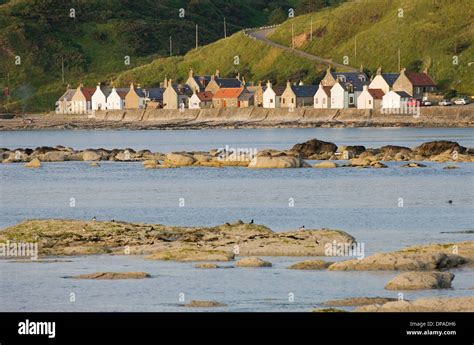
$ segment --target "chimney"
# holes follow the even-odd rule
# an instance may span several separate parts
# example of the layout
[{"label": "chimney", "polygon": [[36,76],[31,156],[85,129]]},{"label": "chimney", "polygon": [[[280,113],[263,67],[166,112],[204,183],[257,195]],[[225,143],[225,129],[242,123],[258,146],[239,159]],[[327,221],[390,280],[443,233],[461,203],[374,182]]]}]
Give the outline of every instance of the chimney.
[{"label": "chimney", "polygon": [[236,76],[236,79],[240,80],[240,72],[238,72]]},{"label": "chimney", "polygon": [[407,68],[402,68],[400,72],[401,75],[405,75],[406,69]]},{"label": "chimney", "polygon": [[215,81],[215,75],[211,75],[211,81]]},{"label": "chimney", "polygon": [[364,71],[363,65],[361,63],[359,70],[360,73],[363,73]]},{"label": "chimney", "polygon": [[382,70],[380,66],[377,70],[376,74],[379,75],[383,74],[382,73]]},{"label": "chimney", "polygon": [[242,79],[241,84],[245,86],[246,82],[245,83],[245,79],[243,76]]},{"label": "chimney", "polygon": [[130,85],[130,89],[133,90],[134,90],[135,86],[134,88],[134,84],[133,81]]},{"label": "chimney", "polygon": [[220,71],[221,70],[217,69],[216,68],[215,77],[219,78],[220,76]]},{"label": "chimney", "polygon": [[368,86],[367,85],[363,85],[363,91],[368,91]]},{"label": "chimney", "polygon": [[166,88],[168,87],[168,80],[166,75],[163,83],[163,87]]},{"label": "chimney", "polygon": [[423,69],[423,73],[428,74],[428,67],[427,66]]},{"label": "chimney", "polygon": [[194,75],[193,69],[191,67],[189,70],[189,74],[188,74],[191,79]]},{"label": "chimney", "polygon": [[140,83],[139,85],[138,83],[137,88],[140,89],[141,87]]},{"label": "chimney", "polygon": [[286,87],[289,88],[291,87],[291,84],[289,80],[287,80]]},{"label": "chimney", "polygon": [[266,84],[267,88],[272,88],[272,84],[269,79]]},{"label": "chimney", "polygon": [[299,85],[299,86],[303,86],[304,84],[302,80],[300,80]]}]

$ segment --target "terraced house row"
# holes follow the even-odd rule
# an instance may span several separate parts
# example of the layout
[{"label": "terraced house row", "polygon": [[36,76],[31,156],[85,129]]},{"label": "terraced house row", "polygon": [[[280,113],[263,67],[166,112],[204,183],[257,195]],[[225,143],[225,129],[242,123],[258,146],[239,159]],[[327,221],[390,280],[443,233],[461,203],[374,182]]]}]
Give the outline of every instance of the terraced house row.
[{"label": "terraced house row", "polygon": [[319,85],[304,85],[302,81],[295,83],[287,81],[286,85],[274,85],[269,81],[263,86],[261,81],[256,84],[246,82],[240,75],[230,78],[222,78],[218,69],[213,75],[196,76],[191,68],[185,84],[177,84],[167,78],[156,88],[143,88],[133,83],[127,88],[106,87],[99,84],[94,88],[85,87],[81,84],[77,89],[67,89],[56,104],[56,112],[63,114],[86,114],[94,111],[155,108],[174,109],[231,108],[261,107],[266,108],[286,108],[307,107],[323,109],[334,109],[355,108],[362,109],[401,108],[407,105],[412,99],[420,100],[429,98],[436,90],[436,84],[425,70],[423,73],[407,71],[403,68],[399,73],[382,73],[380,67],[371,79],[362,69],[358,72],[334,72],[329,68]]}]

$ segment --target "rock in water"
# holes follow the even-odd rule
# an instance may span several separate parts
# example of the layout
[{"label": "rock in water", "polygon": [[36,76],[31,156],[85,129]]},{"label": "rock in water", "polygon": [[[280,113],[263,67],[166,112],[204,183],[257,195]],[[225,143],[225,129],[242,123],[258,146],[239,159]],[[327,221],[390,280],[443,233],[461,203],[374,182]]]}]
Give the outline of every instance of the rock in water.
[{"label": "rock in water", "polygon": [[397,301],[397,298],[377,297],[358,297],[356,298],[350,298],[337,300],[333,300],[325,302],[324,305],[332,307],[342,307],[359,306],[375,304],[381,304],[389,302]]},{"label": "rock in water", "polygon": [[339,166],[336,163],[328,161],[324,161],[324,162],[317,163],[312,166],[315,168],[336,168]]},{"label": "rock in water", "polygon": [[451,288],[451,283],[454,278],[454,274],[447,272],[405,272],[398,275],[388,282],[384,289],[393,290],[411,290],[432,289],[436,289]]},{"label": "rock in water", "polygon": [[271,267],[272,265],[271,263],[263,260],[259,258],[249,257],[248,258],[244,258],[236,262],[235,266],[240,267]]},{"label": "rock in water", "polygon": [[102,158],[101,157],[100,155],[93,151],[89,151],[85,150],[87,151],[82,152],[82,160],[85,161],[98,161]]},{"label": "rock in water", "polygon": [[313,139],[302,143],[296,144],[289,150],[301,154],[302,158],[306,158],[306,159],[315,154],[319,154],[324,152],[328,152],[333,153],[337,151],[337,147],[334,143],[322,141],[317,139]]},{"label": "rock in water", "polygon": [[191,248],[176,248],[157,252],[146,257],[147,259],[158,260],[166,260],[185,261],[230,261],[234,259],[234,254],[225,251],[219,250],[202,250]]},{"label": "rock in water", "polygon": [[227,306],[226,304],[215,301],[203,301],[193,300],[189,303],[184,305],[185,307],[198,308],[204,308],[219,307],[223,307]]},{"label": "rock in water", "polygon": [[24,167],[31,168],[39,168],[41,167],[41,163],[39,159],[38,158],[34,158],[29,162],[25,164],[24,163]]},{"label": "rock in water", "polygon": [[178,166],[188,166],[192,165],[195,161],[195,159],[191,154],[187,153],[172,153],[174,152],[166,154],[165,160],[171,165]]},{"label": "rock in water", "polygon": [[194,266],[195,268],[206,269],[215,269],[221,267],[214,263],[199,263]]},{"label": "rock in water", "polygon": [[360,307],[356,309],[356,312],[474,312],[474,297],[457,297],[455,298],[423,298],[412,301],[403,301],[389,302],[381,305],[379,304],[374,304]]},{"label": "rock in water", "polygon": [[248,166],[248,168],[262,169],[269,168],[294,168],[311,167],[305,161],[300,158],[291,156],[258,156],[253,159]]},{"label": "rock in water", "polygon": [[422,144],[414,149],[415,153],[423,156],[427,157],[440,154],[449,150],[452,152],[456,151],[460,154],[466,152],[466,148],[460,145],[457,142],[441,140],[443,141],[437,141],[427,142]]},{"label": "rock in water", "polygon": [[309,270],[323,270],[327,268],[332,264],[331,262],[327,262],[323,260],[309,260],[301,262],[292,265],[288,267],[288,269]]},{"label": "rock in water", "polygon": [[155,160],[146,160],[142,163],[145,169],[153,169],[158,168],[159,165],[157,161]]},{"label": "rock in water", "polygon": [[70,277],[76,279],[85,279],[106,280],[111,280],[134,279],[142,279],[151,277],[148,273],[143,272],[96,272],[98,273],[86,274]]}]

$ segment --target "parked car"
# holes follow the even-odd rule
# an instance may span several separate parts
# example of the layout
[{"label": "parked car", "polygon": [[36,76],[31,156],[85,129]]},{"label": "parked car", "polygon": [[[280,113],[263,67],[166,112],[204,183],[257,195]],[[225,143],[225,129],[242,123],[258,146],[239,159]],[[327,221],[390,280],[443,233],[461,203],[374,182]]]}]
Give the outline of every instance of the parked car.
[{"label": "parked car", "polygon": [[452,102],[450,100],[444,99],[438,103],[441,106],[451,106],[452,104]]},{"label": "parked car", "polygon": [[423,100],[421,103],[422,106],[431,106],[432,104],[433,103],[428,100]]},{"label": "parked car", "polygon": [[466,97],[463,97],[459,98],[455,100],[454,99],[454,104],[459,105],[465,105],[470,103],[470,100]]}]

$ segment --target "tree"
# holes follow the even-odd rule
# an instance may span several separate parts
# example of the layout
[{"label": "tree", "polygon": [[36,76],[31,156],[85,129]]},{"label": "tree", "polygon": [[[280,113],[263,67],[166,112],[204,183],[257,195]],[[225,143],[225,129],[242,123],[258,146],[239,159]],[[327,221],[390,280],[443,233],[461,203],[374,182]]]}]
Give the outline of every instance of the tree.
[{"label": "tree", "polygon": [[269,24],[279,24],[283,22],[287,19],[287,15],[286,14],[281,8],[276,8],[278,9],[274,9],[270,14],[269,19]]},{"label": "tree", "polygon": [[304,14],[314,12],[320,9],[324,8],[328,6],[328,4],[327,0],[301,0],[296,9],[297,14]]}]

